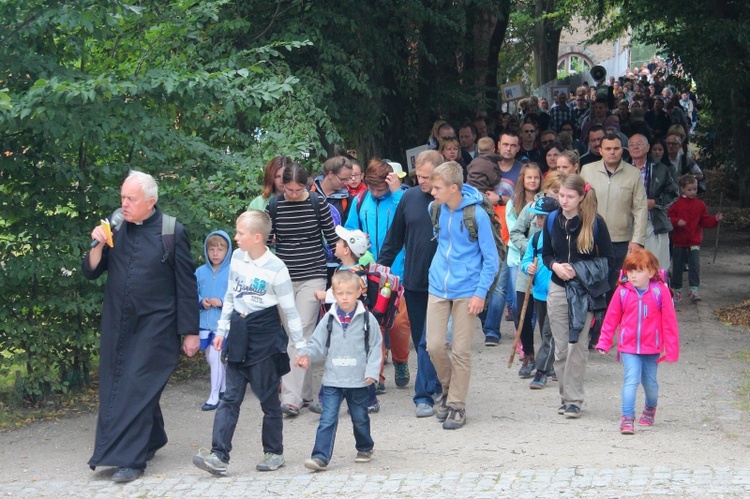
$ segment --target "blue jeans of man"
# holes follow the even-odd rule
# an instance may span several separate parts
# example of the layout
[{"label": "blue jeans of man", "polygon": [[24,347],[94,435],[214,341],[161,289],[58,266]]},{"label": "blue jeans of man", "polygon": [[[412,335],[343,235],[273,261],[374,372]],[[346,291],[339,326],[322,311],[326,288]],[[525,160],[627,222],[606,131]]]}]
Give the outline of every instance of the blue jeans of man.
[{"label": "blue jeans of man", "polygon": [[407,311],[411,325],[412,340],[417,352],[417,371],[414,386],[415,393],[413,399],[415,405],[422,403],[433,406],[436,395],[442,393],[442,389],[437,377],[437,373],[426,349],[426,325],[427,304],[429,291],[416,291],[405,289],[404,294],[407,306]]},{"label": "blue jeans of man", "polygon": [[645,405],[649,407],[656,407],[658,399],[657,365],[658,354],[646,355],[621,353],[621,358],[625,370],[623,387],[622,388],[622,416],[634,417],[635,413],[635,404],[636,394],[639,384],[643,385],[645,394]]},{"label": "blue jeans of man", "polygon": [[495,287],[490,294],[488,307],[486,313],[483,324],[483,329],[485,336],[493,336],[500,339],[500,327],[508,295],[508,287],[510,279],[509,268],[504,260],[500,266],[500,275]]},{"label": "blue jeans of man", "polygon": [[315,442],[311,457],[319,459],[328,464],[332,457],[339,417],[339,413],[342,402],[345,398],[348,406],[352,423],[356,450],[364,452],[371,451],[374,445],[370,432],[370,419],[367,409],[368,387],[354,388],[341,388],[324,386],[323,411],[320,417],[319,425],[317,430]]}]

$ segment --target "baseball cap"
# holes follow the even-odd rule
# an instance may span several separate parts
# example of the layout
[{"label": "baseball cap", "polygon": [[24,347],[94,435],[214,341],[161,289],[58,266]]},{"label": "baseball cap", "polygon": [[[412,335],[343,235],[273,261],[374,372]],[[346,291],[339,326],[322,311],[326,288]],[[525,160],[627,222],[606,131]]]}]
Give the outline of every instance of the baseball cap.
[{"label": "baseball cap", "polygon": [[403,178],[406,176],[406,172],[403,171],[403,167],[400,163],[394,162],[387,160],[383,160],[387,163],[392,167],[393,171],[397,176],[399,178]]},{"label": "baseball cap", "polygon": [[551,197],[544,196],[540,198],[535,201],[533,205],[527,208],[529,212],[533,213],[537,215],[548,215],[554,211],[560,208],[558,201]]},{"label": "baseball cap", "polygon": [[354,255],[358,258],[364,255],[370,246],[368,236],[360,230],[350,230],[346,229],[342,226],[336,226],[335,229],[336,234],[344,241],[351,250]]}]

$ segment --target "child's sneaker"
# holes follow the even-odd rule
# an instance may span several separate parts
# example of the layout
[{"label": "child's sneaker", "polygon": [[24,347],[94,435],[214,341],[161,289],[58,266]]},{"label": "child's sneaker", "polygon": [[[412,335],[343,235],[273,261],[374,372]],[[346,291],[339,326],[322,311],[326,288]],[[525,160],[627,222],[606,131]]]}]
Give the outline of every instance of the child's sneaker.
[{"label": "child's sneaker", "polygon": [[263,460],[256,465],[256,469],[259,471],[274,471],[281,467],[285,466],[285,460],[283,455],[281,454],[265,453]]},{"label": "child's sneaker", "polygon": [[656,407],[652,407],[644,406],[642,414],[639,420],[638,424],[642,426],[650,426],[654,424],[655,415]]},{"label": "child's sneaker", "polygon": [[701,300],[701,298],[698,292],[698,290],[692,290],[691,288],[690,293],[690,295],[689,295],[692,302],[702,301]]},{"label": "child's sneaker", "polygon": [[305,468],[315,471],[323,471],[327,470],[327,464],[318,458],[310,458],[305,460],[304,464]]},{"label": "child's sneaker", "polygon": [[674,290],[674,302],[677,303],[681,302],[682,300],[682,292],[678,290]]},{"label": "child's sneaker", "polygon": [[223,476],[227,474],[227,469],[228,463],[223,461],[215,454],[204,448],[200,449],[198,454],[193,457],[192,461],[195,466],[203,470],[215,475]]},{"label": "child's sneaker", "polygon": [[448,415],[449,409],[446,403],[447,399],[447,395],[442,393],[439,397],[434,411],[436,418],[439,422],[444,422]]},{"label": "child's sneaker", "polygon": [[355,463],[368,463],[371,461],[372,457],[373,451],[358,451],[355,459]]},{"label": "child's sneaker", "polygon": [[630,435],[634,434],[634,417],[622,416],[621,420],[620,429],[621,434]]}]

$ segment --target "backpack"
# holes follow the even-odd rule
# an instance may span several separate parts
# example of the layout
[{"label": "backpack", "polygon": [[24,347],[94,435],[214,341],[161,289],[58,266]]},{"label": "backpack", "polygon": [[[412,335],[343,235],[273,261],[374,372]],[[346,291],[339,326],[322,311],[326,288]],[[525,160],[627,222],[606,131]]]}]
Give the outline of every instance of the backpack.
[{"label": "backpack", "polygon": [[[322,230],[320,200],[319,194],[313,191],[309,191],[309,198],[319,226]],[[275,221],[278,209],[278,202],[279,196],[273,196],[270,199],[267,207],[271,220]],[[321,230],[321,237],[323,248],[326,253],[326,258],[327,262],[336,260],[333,254],[333,249],[327,244]],[[340,224],[340,214],[339,216],[339,224],[334,220],[334,226]],[[332,214],[332,218],[334,218],[333,210],[328,210]]]},{"label": "backpack", "polygon": [[[661,313],[662,307],[662,296],[661,289],[658,285],[654,286],[649,283],[649,288],[654,297],[657,304],[657,308]],[[619,291],[621,308],[624,308],[625,302],[625,297],[629,290],[623,286],[619,286]],[[662,278],[663,282],[667,283],[667,272],[661,268],[659,272]],[[623,282],[628,280],[624,273],[621,269],[618,279],[618,282]]]},{"label": "backpack", "polygon": [[[365,307],[376,319],[379,325],[386,329],[392,327],[399,310],[400,303],[404,290],[398,275],[393,274],[389,267],[372,262],[365,269],[355,272],[366,278],[367,284],[367,289],[364,301]],[[381,290],[387,282],[390,284],[391,294],[385,313],[381,314],[373,311]]]},{"label": "backpack", "polygon": [[[370,346],[369,343],[369,337],[370,331],[369,318],[370,312],[367,310],[365,310],[364,315],[364,340],[365,354],[369,355]],[[326,348],[330,348],[331,335],[333,326],[333,321],[334,319],[333,314],[329,314],[329,319],[326,327],[327,331]]]},{"label": "backpack", "polygon": [[[487,214],[491,223],[491,230],[497,251],[500,265],[507,257],[507,247],[501,236],[502,225],[487,196],[482,193],[482,202],[480,206]],[[469,233],[469,237],[470,241],[474,242],[478,240],[478,230],[476,222],[476,204],[472,204],[465,207],[462,211],[464,225]],[[440,204],[433,202],[430,205],[430,215],[435,233],[438,234],[440,229],[439,224]],[[500,275],[500,271],[496,275],[490,288],[490,292],[495,288]]]}]

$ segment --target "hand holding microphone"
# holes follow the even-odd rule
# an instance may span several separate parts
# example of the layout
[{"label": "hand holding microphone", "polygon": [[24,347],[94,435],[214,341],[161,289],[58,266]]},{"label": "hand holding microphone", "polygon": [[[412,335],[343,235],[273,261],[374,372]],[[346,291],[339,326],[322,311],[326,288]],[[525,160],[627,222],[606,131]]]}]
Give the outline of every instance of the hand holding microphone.
[{"label": "hand holding microphone", "polygon": [[117,209],[112,215],[109,220],[101,220],[101,223],[92,232],[91,236],[93,240],[90,247],[94,248],[102,242],[103,242],[112,247],[114,246],[113,239],[114,232],[123,221],[124,217],[120,209]]}]

